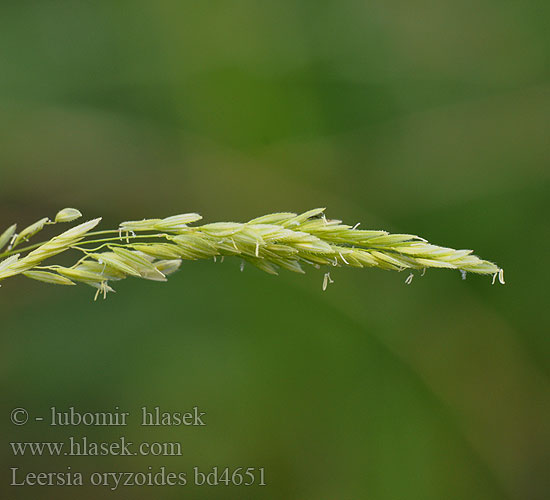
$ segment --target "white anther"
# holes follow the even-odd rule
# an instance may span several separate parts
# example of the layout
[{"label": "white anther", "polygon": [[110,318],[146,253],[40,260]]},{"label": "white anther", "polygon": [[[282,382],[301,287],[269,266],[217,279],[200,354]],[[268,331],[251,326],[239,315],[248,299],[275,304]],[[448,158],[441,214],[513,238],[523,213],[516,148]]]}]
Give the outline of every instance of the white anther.
[{"label": "white anther", "polygon": [[16,233],[14,233],[10,240],[10,241],[7,248],[8,251],[12,249],[14,243],[17,238],[18,234]]},{"label": "white anther", "polygon": [[330,276],[330,272],[329,274],[328,272],[324,274],[324,275],[323,283],[322,288],[324,292],[327,288],[329,283],[334,283]]},{"label": "white anther", "polygon": [[461,276],[462,276],[462,280],[466,280],[467,272],[464,270],[460,270]]},{"label": "white anther", "polygon": [[346,265],[349,265],[349,261],[348,263],[340,251],[339,254],[341,258]]},{"label": "white anther", "polygon": [[504,278],[503,269],[501,268],[498,273],[499,281],[500,283],[504,285],[505,283]]},{"label": "white anther", "polygon": [[360,224],[360,222],[359,222],[353,226],[352,230],[358,229],[357,228]]},{"label": "white anther", "polygon": [[414,274],[412,273],[410,273],[406,279],[405,282],[407,285],[411,284],[412,281],[414,277]]}]

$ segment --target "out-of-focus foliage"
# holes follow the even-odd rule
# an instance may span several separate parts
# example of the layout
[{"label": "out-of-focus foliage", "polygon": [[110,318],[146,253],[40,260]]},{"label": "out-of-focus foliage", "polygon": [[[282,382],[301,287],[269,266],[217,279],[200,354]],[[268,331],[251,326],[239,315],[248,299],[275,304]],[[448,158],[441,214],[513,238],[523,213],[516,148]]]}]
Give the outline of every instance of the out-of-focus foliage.
[{"label": "out-of-focus foliage", "polygon": [[[507,286],[493,287],[484,279],[461,280],[457,273],[433,272],[405,287],[403,275],[375,271],[331,273],[336,283],[323,295],[319,276],[273,278],[248,268],[242,273],[228,262],[187,264],[168,284],[121,284],[122,292],[99,306],[90,302],[88,291],[18,280],[0,289],[3,415],[22,404],[39,413],[54,405],[72,405],[94,410],[118,405],[134,411],[143,404],[158,404],[173,410],[198,404],[209,412],[209,425],[203,432],[164,430],[153,437],[186,442],[184,459],[155,460],[85,459],[76,465],[88,470],[137,469],[164,463],[175,469],[205,464],[266,466],[269,486],[249,493],[255,498],[486,499],[543,499],[549,488],[546,471],[550,439],[547,292],[549,116],[550,112],[548,2],[449,1],[207,2],[74,2],[62,1],[4,1],[0,7],[0,226],[27,225],[63,206],[77,206],[90,217],[105,216],[106,222],[198,211],[210,222],[223,218],[238,220],[283,209],[296,212],[320,205],[347,221],[361,220],[363,227],[415,233],[456,248],[468,244],[506,268]],[[235,498],[239,490],[150,490],[159,498]],[[42,427],[30,426],[2,431],[4,439],[45,439]],[[64,460],[29,458],[16,463],[31,470],[64,468]],[[42,491],[23,488],[1,496],[35,499]],[[3,444],[2,465],[6,471],[15,462]],[[144,498],[139,488],[117,492],[124,498]],[[74,489],[55,489],[55,498],[74,498]],[[142,430],[132,425],[127,431],[135,441],[144,439]],[[82,489],[80,498],[97,498],[97,489]]]}]

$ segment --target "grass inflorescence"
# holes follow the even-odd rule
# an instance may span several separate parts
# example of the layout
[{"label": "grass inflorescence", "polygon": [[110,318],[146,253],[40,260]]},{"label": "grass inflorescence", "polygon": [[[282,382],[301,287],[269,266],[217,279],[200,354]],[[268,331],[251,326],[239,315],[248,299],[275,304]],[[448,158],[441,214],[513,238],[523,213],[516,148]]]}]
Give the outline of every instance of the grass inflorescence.
[{"label": "grass inflorescence", "polygon": [[[376,267],[389,270],[444,268],[459,270],[464,276],[467,272],[490,275],[504,284],[503,270],[493,263],[479,258],[470,250],[457,250],[431,244],[418,236],[407,234],[392,234],[379,230],[362,230],[325,217],[323,209],[316,209],[300,214],[284,212],[262,216],[245,223],[224,222],[201,225],[191,225],[201,220],[201,216],[195,213],[183,214],[160,219],[148,219],[122,222],[117,229],[97,231],[100,217],[78,225],[44,242],[21,247],[47,225],[74,221],[82,215],[77,209],[67,208],[59,212],[53,220],[43,218],[17,233],[15,223],[0,235],[0,281],[16,275],[53,284],[73,285],[79,282],[97,288],[96,297],[112,291],[111,282],[131,277],[166,282],[167,276],[178,270],[183,260],[237,257],[271,274],[277,274],[280,268],[303,274],[303,265],[311,265],[318,269],[322,267]],[[71,250],[80,253],[81,257],[72,267],[42,263],[56,255]],[[333,280],[326,271],[323,282],[323,290]],[[405,282],[410,283],[413,275],[409,274]]]}]

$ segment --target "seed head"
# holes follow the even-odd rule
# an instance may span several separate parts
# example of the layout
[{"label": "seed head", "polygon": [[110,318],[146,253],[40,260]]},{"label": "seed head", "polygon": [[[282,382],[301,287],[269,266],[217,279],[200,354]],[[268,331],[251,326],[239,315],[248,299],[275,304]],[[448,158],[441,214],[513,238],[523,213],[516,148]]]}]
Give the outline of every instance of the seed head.
[{"label": "seed head", "polygon": [[[193,213],[176,215],[162,219],[148,219],[122,222],[116,231],[102,231],[101,235],[116,233],[112,236],[98,240],[103,244],[96,248],[89,248],[88,244],[97,243],[92,232],[101,219],[95,219],[76,226],[41,244],[27,249],[23,248],[14,256],[9,248],[0,255],[0,280],[22,273],[29,278],[55,284],[71,284],[81,282],[97,288],[97,296],[113,291],[108,282],[125,279],[130,276],[156,281],[164,281],[181,266],[182,260],[212,259],[236,256],[241,259],[241,271],[246,261],[267,273],[276,275],[280,269],[303,274],[305,264],[316,268],[351,267],[357,268],[374,267],[389,270],[420,269],[423,274],[427,267],[458,269],[462,274],[469,273],[493,275],[493,280],[504,284],[503,270],[498,266],[474,255],[472,250],[458,250],[431,244],[421,237],[410,234],[391,234],[382,230],[363,230],[326,217],[322,207],[299,214],[288,212],[275,213],[256,218],[246,223],[221,222],[195,226],[188,225],[201,219],[200,215]],[[0,235],[0,252],[11,240],[15,246],[34,235],[50,221],[44,217],[15,236],[16,226],[12,225]],[[68,250],[82,251],[85,255],[72,267],[55,266],[37,267],[45,260]],[[68,222],[80,216],[79,210],[67,208],[58,212],[54,222]],[[323,291],[333,280],[326,271],[323,281]],[[412,272],[405,281],[409,285],[413,276]]]}]

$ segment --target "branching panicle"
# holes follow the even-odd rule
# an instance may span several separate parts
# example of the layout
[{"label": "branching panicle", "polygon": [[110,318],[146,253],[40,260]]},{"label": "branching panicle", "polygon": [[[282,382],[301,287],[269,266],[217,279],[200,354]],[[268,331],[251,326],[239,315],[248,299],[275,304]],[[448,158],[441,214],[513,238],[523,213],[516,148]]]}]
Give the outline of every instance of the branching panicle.
[{"label": "branching panicle", "polygon": [[[459,250],[433,245],[418,236],[406,234],[392,234],[379,230],[362,230],[325,217],[323,209],[315,209],[302,214],[278,213],[263,216],[244,223],[221,222],[190,227],[202,217],[194,213],[177,215],[165,218],[122,222],[116,230],[93,231],[101,219],[95,219],[76,226],[45,242],[21,248],[20,244],[34,236],[46,225],[73,221],[82,215],[77,209],[68,208],[60,211],[52,222],[46,217],[17,233],[15,223],[0,235],[0,280],[20,274],[29,278],[53,284],[70,285],[80,282],[97,288],[96,298],[113,290],[108,283],[132,276],[161,282],[180,267],[182,260],[192,260],[230,256],[236,256],[271,274],[276,274],[280,268],[303,274],[302,264],[309,264],[318,269],[322,266],[376,267],[389,270],[420,269],[424,271],[429,267],[455,269],[463,274],[467,272],[492,275],[504,284],[503,270],[491,262],[483,260],[474,255],[472,250]],[[58,254],[70,250],[80,252],[83,256],[71,267],[55,265],[41,266],[42,262]],[[323,290],[333,281],[328,272],[324,275]],[[406,283],[412,282],[412,275],[408,275]]]}]

